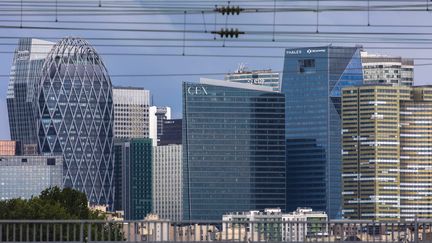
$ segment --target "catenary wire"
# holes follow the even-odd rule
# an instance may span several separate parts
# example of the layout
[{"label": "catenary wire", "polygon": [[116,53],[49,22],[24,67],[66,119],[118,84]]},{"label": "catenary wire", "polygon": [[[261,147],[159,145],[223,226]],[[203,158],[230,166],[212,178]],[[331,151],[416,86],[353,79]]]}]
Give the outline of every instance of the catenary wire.
[{"label": "catenary wire", "polygon": [[[147,32],[170,33],[180,33],[203,34],[208,34],[203,30],[192,30],[170,29],[148,29],[126,28],[103,28],[79,27],[64,27],[42,26],[26,26],[0,25],[0,29],[23,29],[46,30],[66,30],[95,31],[106,31],[133,32]],[[318,33],[314,31],[276,31],[276,35],[319,35],[323,34],[328,35],[385,35],[393,36],[408,35],[431,36],[432,34],[431,32],[368,32],[340,31],[322,31]],[[271,31],[258,31],[245,31],[245,34],[252,35],[270,35],[274,33]]]},{"label": "catenary wire", "polygon": [[[199,76],[203,77],[208,76],[213,76],[231,74],[240,74],[242,73],[230,72],[210,72],[206,73],[202,72],[204,73],[170,73],[148,74],[110,74],[108,75],[112,78],[119,77],[167,77],[190,76]],[[336,72],[343,71],[360,71],[364,69],[362,68],[344,68],[338,69],[339,68],[332,69],[334,68],[330,69],[318,69],[314,71],[317,72],[325,72],[332,71]],[[293,73],[297,75],[298,71],[290,71],[272,70],[273,73],[278,73],[283,75],[286,74],[291,74]],[[416,64],[413,66],[431,66],[432,64],[432,63],[426,63],[422,64]],[[9,77],[12,75],[8,74],[0,74],[0,77]],[[33,78],[35,76],[28,76],[29,78]],[[271,69],[267,69],[265,70],[269,70]],[[359,74],[362,75],[362,73]]]},{"label": "catenary wire", "polygon": [[[303,48],[298,46],[279,46],[249,45],[241,45],[243,46],[235,45],[226,45],[224,46],[216,45],[169,45],[153,44],[155,45],[149,44],[92,44],[93,47],[124,47],[147,48],[184,48],[182,47],[198,49],[199,48],[208,48],[229,49],[233,49],[237,48],[242,49],[290,49]],[[367,49],[371,49],[404,50],[432,50],[432,46],[398,46],[390,47],[388,45],[384,46],[362,46],[362,48]],[[18,43],[1,43],[0,41],[0,46],[16,46]],[[35,43],[31,46],[53,46],[50,44],[41,44]],[[36,53],[39,54],[44,54],[42,53]],[[8,53],[13,53],[12,51]]]}]

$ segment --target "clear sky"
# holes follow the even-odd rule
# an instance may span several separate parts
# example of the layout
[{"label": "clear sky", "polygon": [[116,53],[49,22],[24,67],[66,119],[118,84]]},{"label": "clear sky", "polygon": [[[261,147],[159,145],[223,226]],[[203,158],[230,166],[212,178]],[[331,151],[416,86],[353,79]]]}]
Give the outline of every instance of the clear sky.
[{"label": "clear sky", "polygon": [[[371,11],[369,19],[371,26],[367,26],[368,21],[367,12],[325,12],[319,14],[320,34],[293,34],[287,32],[296,31],[315,31],[317,26],[286,26],[290,24],[316,25],[316,12],[278,12],[275,16],[271,13],[246,13],[228,17],[211,13],[202,14],[152,15],[147,14],[120,16],[116,15],[106,16],[58,16],[59,22],[55,22],[54,10],[51,4],[51,16],[23,16],[23,26],[43,26],[54,27],[112,29],[132,29],[136,31],[57,30],[6,28],[3,26],[19,26],[20,22],[10,22],[10,20],[20,20],[19,16],[7,16],[18,12],[1,10],[4,16],[0,16],[0,54],[0,115],[0,139],[9,139],[9,131],[6,104],[6,92],[9,79],[5,75],[9,74],[17,39],[4,37],[36,37],[53,41],[65,36],[76,36],[88,38],[102,56],[110,74],[114,75],[129,74],[191,74],[222,73],[234,71],[240,63],[244,63],[251,69],[270,69],[282,71],[283,58],[263,58],[258,56],[283,56],[283,48],[329,45],[327,44],[350,46],[361,44],[369,52],[418,58],[415,64],[432,63],[432,59],[427,61],[421,58],[431,58],[431,39],[430,32],[432,26],[420,27],[400,27],[399,25],[426,25],[432,21],[432,12],[393,12]],[[171,106],[174,117],[181,117],[181,81],[197,81],[201,75],[183,75],[185,76],[111,77],[114,85],[145,87],[151,91],[154,105]],[[247,34],[239,38],[237,42],[226,41],[224,48],[221,39],[214,40],[212,33],[187,33],[184,37],[181,30],[213,31],[215,22],[220,29],[224,23],[228,27],[235,27],[246,32],[267,30],[268,34]],[[221,1],[186,1],[159,1],[174,6],[189,6],[193,8],[226,3]],[[415,84],[430,84],[429,71],[432,66],[415,66]],[[129,6],[150,6],[144,1],[124,0],[120,1],[102,1],[102,9],[109,7],[110,3],[117,3],[114,9],[118,9],[119,3],[124,3],[124,11]],[[273,7],[274,1],[237,2],[232,0],[230,4],[251,7]],[[277,7],[314,7],[317,2],[307,3],[300,1],[291,4],[287,1],[277,2]],[[372,33],[393,32],[393,35],[332,35],[325,32],[341,32],[339,31]],[[141,31],[145,29],[179,30],[179,32],[162,33]],[[163,22],[168,24],[121,24],[117,22]],[[341,2],[328,3],[324,1],[321,6],[342,6]],[[143,41],[148,38],[166,39],[171,38],[175,41]],[[119,40],[104,41],[92,39],[102,37],[119,38]],[[218,55],[243,55],[256,57],[218,57]],[[273,37],[273,18],[278,25],[275,28],[275,42],[271,41]],[[86,23],[88,21],[105,21],[110,24]],[[107,55],[110,53],[130,53],[135,55]],[[219,47],[202,48],[188,47],[198,45]],[[193,57],[202,54],[215,55],[211,57]],[[376,4],[386,5],[393,4],[389,1],[384,1]],[[147,54],[177,54],[180,56],[152,55]],[[414,45],[412,41],[419,41],[424,39],[424,43]],[[191,38],[204,39],[208,41],[190,41]],[[176,45],[176,48],[161,47],[161,45]],[[393,27],[378,27],[378,25],[398,25]],[[223,75],[206,76],[223,79]],[[78,21],[83,23],[66,23],[63,21]],[[123,38],[135,38],[140,40],[130,41]],[[352,4],[367,6],[363,3],[353,2]],[[96,6],[98,1],[87,1]],[[185,56],[181,56],[185,43]],[[240,46],[243,48],[232,48],[228,46]],[[34,22],[33,20],[46,21],[51,22]],[[249,25],[235,25],[244,22]],[[24,5],[24,9],[34,8]],[[405,47],[417,47],[417,49],[409,49]],[[187,25],[182,24],[185,18]],[[353,24],[342,28],[342,25]],[[427,33],[422,35],[413,32]],[[250,42],[257,39],[260,42]],[[187,23],[201,23],[196,25]],[[387,43],[393,41],[398,43]],[[117,46],[106,46],[110,44]]]}]

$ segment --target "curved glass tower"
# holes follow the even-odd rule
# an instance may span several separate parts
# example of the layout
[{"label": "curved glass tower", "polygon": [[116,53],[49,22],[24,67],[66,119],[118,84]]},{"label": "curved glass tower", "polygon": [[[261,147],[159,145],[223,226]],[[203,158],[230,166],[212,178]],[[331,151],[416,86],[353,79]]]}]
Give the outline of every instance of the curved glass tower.
[{"label": "curved glass tower", "polygon": [[41,73],[41,78],[37,88],[37,115],[38,143],[41,153],[47,155],[64,155],[64,186],[74,188],[85,192],[91,204],[105,204],[112,205],[113,197],[113,160],[112,156],[113,140],[113,108],[111,80],[103,63],[96,51],[87,41],[77,38],[65,38],[55,45],[46,58]]}]

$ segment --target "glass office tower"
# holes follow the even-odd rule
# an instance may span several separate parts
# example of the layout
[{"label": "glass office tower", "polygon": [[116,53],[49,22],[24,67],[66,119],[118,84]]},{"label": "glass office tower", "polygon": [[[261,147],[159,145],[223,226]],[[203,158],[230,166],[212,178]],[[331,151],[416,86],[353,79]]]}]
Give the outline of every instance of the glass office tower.
[{"label": "glass office tower", "polygon": [[37,144],[37,132],[35,118],[34,93],[36,84],[40,78],[40,73],[46,57],[54,44],[56,44],[48,41],[31,38],[21,38],[15,51],[13,62],[11,69],[10,77],[7,94],[7,105],[11,139],[16,141],[20,141],[23,145],[32,144]]},{"label": "glass office tower", "polygon": [[71,187],[85,192],[91,204],[106,205],[112,205],[113,197],[113,160],[112,156],[113,140],[113,105],[111,81],[105,66],[94,48],[86,41],[82,39],[69,37],[58,42],[52,49],[46,59],[41,72],[41,78],[37,88],[36,98],[37,110],[37,126],[39,150],[45,155],[64,155],[64,187]]},{"label": "glass office tower", "polygon": [[198,83],[183,83],[183,190],[183,220],[220,220],[224,213],[236,211],[262,210],[266,208],[283,207],[285,203],[285,133],[284,129],[285,119],[285,99],[283,94],[275,92],[269,87],[225,81],[203,79]]},{"label": "glass office tower", "polygon": [[286,211],[292,211],[299,207],[310,207],[314,210],[322,210],[327,212],[330,218],[337,218],[341,209],[341,87],[361,85],[363,81],[362,66],[360,53],[361,47],[344,47],[324,46],[326,47],[310,48],[286,49],[285,54],[282,87],[282,91],[286,96],[286,123],[287,165],[286,169],[287,177],[287,189],[286,193],[287,205]]},{"label": "glass office tower", "polygon": [[153,168],[152,164],[153,150],[151,138],[142,138],[122,139],[116,138],[114,141],[114,151],[115,167],[114,174],[115,198],[114,209],[124,211],[124,218],[127,220],[143,220],[148,214],[152,212],[152,172]]}]

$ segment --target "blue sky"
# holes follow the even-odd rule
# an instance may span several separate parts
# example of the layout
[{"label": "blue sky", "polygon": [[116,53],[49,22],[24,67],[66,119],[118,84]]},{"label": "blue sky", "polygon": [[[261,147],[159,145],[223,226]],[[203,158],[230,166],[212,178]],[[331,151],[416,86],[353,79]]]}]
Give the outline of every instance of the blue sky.
[{"label": "blue sky", "polygon": [[[236,45],[280,46],[282,48],[185,48],[186,56],[130,56],[104,55],[104,53],[123,52],[131,53],[176,54],[182,54],[182,48],[145,47],[115,47],[97,46],[101,44],[111,44],[107,41],[89,40],[101,54],[110,74],[161,74],[184,73],[221,73],[234,71],[239,63],[244,63],[252,69],[271,68],[278,71],[282,70],[283,58],[254,58],[238,57],[234,58],[218,57],[192,57],[188,54],[206,54],[221,55],[225,54],[244,55],[283,55],[283,47],[289,48],[293,47],[316,46],[331,44],[338,45],[337,41],[341,36],[337,37],[322,34],[310,36],[296,35],[275,35],[276,42],[271,42],[272,34],[259,36],[247,35],[242,36],[241,40],[260,39],[261,43],[240,42]],[[127,38],[175,38],[179,41],[166,42],[154,41],[148,42],[115,41],[115,44],[183,45],[183,33],[161,33],[137,31],[128,32],[124,31],[45,30],[17,29],[8,29],[0,28],[0,61],[0,75],[9,74],[13,54],[1,52],[10,52],[14,50],[17,39],[1,39],[1,37],[39,37],[55,41],[49,37],[78,36],[84,38],[104,37]],[[24,26],[31,26],[117,28],[158,29],[183,30],[183,14],[178,15],[124,16],[107,16],[103,17],[93,16],[80,18],[59,16],[60,22],[40,23],[24,22]],[[172,107],[174,117],[181,117],[181,81],[197,81],[200,76],[161,76],[159,77],[113,77],[111,82],[115,85],[143,87],[151,91],[155,105],[166,105]],[[367,27],[367,12],[326,13],[319,14],[320,24],[361,24],[365,27],[346,28],[338,27],[320,27],[320,32],[331,31],[347,31],[370,32],[378,31],[399,32],[426,32],[432,28],[404,28],[400,27],[386,28]],[[346,43],[340,44],[350,46],[361,44],[372,49],[365,49],[370,52],[411,57],[430,57],[431,49],[375,49],[379,47],[390,47],[409,46],[409,44],[364,43],[370,41],[384,41],[382,36],[369,37],[363,36],[350,37],[345,35],[353,43]],[[370,21],[371,25],[382,24],[409,25],[430,23],[432,12],[371,12]],[[273,24],[273,13],[259,13],[257,14],[243,14],[236,16],[216,16],[218,25],[227,21],[227,26],[236,26],[235,23],[265,24]],[[0,119],[0,139],[9,139],[9,133],[6,104],[6,94],[8,81],[8,77],[0,76],[0,114],[4,114]],[[293,13],[276,13],[276,24],[316,24],[316,13]],[[137,21],[148,22],[162,22],[173,23],[170,25],[136,25],[112,24],[108,25],[90,24],[68,24],[61,21],[76,20],[95,20],[115,22]],[[431,82],[429,76],[431,66],[417,66],[415,70],[415,84],[427,84]],[[185,45],[223,45],[220,40],[214,41],[212,33],[203,34],[186,34],[186,38],[195,38],[208,39],[208,42],[196,42],[188,41]],[[278,26],[275,31],[315,31],[316,26],[304,26],[298,27]],[[246,32],[254,30],[272,31],[272,26],[252,26],[237,26]],[[214,30],[215,14],[204,14],[207,30]],[[202,14],[196,15],[186,14],[186,22],[204,23]],[[19,25],[19,23],[6,22],[1,20],[16,20],[20,17],[0,17],[0,25]],[[31,17],[25,16],[23,20],[54,20],[54,16],[38,17]],[[396,35],[391,38],[429,38],[429,36],[409,35]],[[203,30],[205,26],[185,25],[188,30]],[[141,4],[139,1],[122,0],[125,2]],[[262,1],[267,5],[272,5],[274,1]],[[432,61],[420,60],[415,63],[427,63]],[[213,78],[223,78],[223,76],[209,76]],[[225,45],[235,45],[227,41]],[[422,48],[428,44],[417,45]],[[235,1],[231,1],[232,5],[237,5]],[[290,42],[281,42],[281,40],[290,40]],[[322,40],[318,44],[315,40]]]}]

